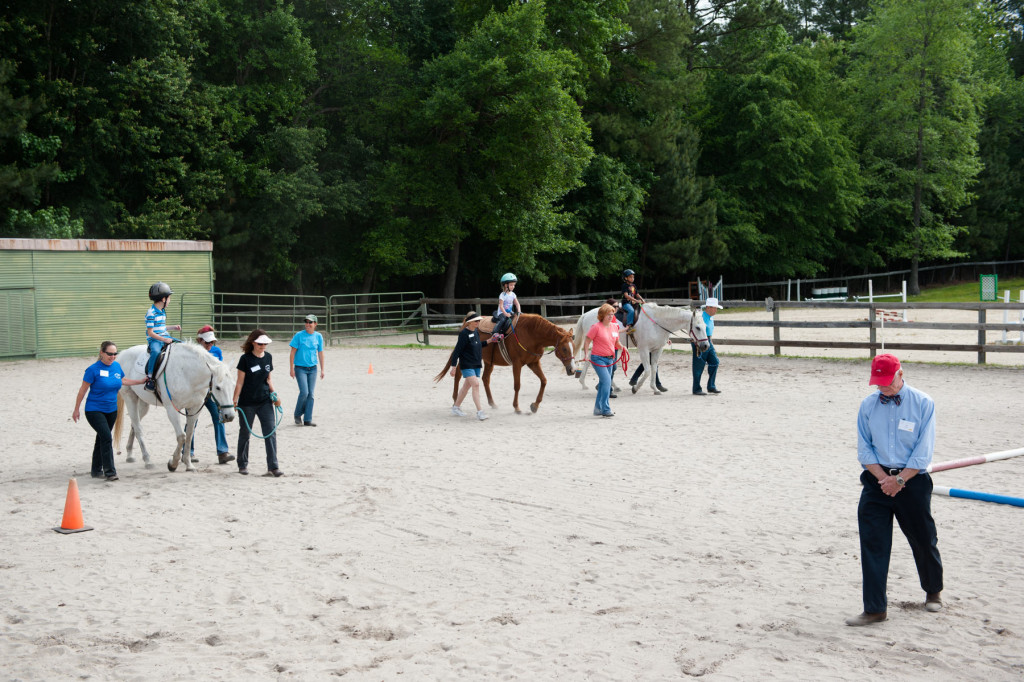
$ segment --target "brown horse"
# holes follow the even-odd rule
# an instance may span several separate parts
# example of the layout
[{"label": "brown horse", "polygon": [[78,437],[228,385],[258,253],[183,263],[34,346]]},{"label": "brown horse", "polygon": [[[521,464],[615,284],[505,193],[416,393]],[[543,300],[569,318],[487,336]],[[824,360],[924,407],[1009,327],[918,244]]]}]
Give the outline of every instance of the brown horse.
[{"label": "brown horse", "polygon": [[[515,322],[514,328],[503,340],[513,370],[515,390],[513,404],[516,413],[520,413],[518,400],[521,383],[521,370],[524,365],[530,368],[540,380],[540,389],[535,401],[530,406],[531,412],[536,412],[542,400],[547,382],[540,363],[546,347],[554,347],[554,353],[563,364],[569,377],[574,374],[574,361],[573,332],[563,329],[539,315],[531,314],[520,314]],[[482,355],[484,366],[482,380],[490,407],[495,407],[489,384],[490,375],[495,365],[508,365],[497,343],[484,345]],[[457,372],[454,379],[453,401],[458,393],[461,374]],[[491,335],[481,330],[481,339],[485,341]]]}]

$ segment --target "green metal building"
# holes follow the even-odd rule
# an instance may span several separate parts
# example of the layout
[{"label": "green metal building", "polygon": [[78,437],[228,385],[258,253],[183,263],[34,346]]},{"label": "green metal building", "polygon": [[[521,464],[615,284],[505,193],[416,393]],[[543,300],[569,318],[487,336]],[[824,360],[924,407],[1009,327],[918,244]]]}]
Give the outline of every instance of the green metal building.
[{"label": "green metal building", "polygon": [[184,329],[179,338],[190,338],[200,325],[212,321],[213,279],[212,242],[164,240],[57,240],[1,238],[0,243],[0,358],[44,358],[95,354],[102,340],[113,340],[121,350],[145,342],[145,316],[149,306],[148,289],[157,280],[168,282],[176,294],[188,292],[199,294],[194,298],[211,301],[209,311],[191,305],[184,320],[173,295],[168,310],[168,324],[182,324]]}]

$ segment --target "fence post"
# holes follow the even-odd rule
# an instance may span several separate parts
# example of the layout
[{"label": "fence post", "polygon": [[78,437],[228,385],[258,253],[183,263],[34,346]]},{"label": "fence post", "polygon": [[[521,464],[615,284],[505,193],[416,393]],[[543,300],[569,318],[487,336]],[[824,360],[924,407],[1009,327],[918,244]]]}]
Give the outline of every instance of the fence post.
[{"label": "fence post", "polygon": [[780,320],[780,306],[773,306],[773,321],[775,324],[773,328],[773,338],[775,342],[774,349],[774,353],[777,357],[781,355],[780,332],[779,322]]},{"label": "fence post", "polygon": [[869,326],[870,330],[869,335],[869,342],[871,346],[869,350],[869,357],[874,358],[876,354],[875,344],[877,343],[877,333],[875,325],[876,319],[876,311],[875,307],[872,303],[869,307]]},{"label": "fence post", "polygon": [[[978,334],[978,342],[979,346],[978,359],[978,364],[986,364],[986,354],[984,348],[986,341],[986,333],[984,329],[979,329]],[[986,321],[986,311],[984,308],[980,308],[978,312],[978,320],[979,324],[984,324]]]},{"label": "fence post", "polygon": [[426,303],[424,300],[421,304],[421,313],[423,337],[423,342],[425,345],[429,345],[429,331],[428,308]]},{"label": "fence post", "polygon": [[547,306],[545,302],[541,302],[540,308],[541,312],[540,313],[541,317],[547,318],[548,317],[547,312]]}]

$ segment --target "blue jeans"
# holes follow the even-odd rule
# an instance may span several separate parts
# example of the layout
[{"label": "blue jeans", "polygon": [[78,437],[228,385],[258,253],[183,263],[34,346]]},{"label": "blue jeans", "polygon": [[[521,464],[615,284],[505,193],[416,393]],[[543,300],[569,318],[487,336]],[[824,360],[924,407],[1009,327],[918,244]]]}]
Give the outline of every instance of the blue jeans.
[{"label": "blue jeans", "polygon": [[[217,452],[219,454],[224,454],[229,452],[229,447],[226,440],[226,435],[225,428],[220,419],[218,407],[211,397],[208,397],[205,402],[205,406],[212,416]],[[194,435],[190,447],[190,453],[194,454],[195,450],[194,445]]]},{"label": "blue jeans", "polygon": [[107,413],[96,411],[86,411],[84,414],[88,423],[96,432],[96,436],[92,455],[91,472],[93,476],[105,475],[110,476],[116,475],[112,445],[112,435],[111,430],[116,420],[117,411]]},{"label": "blue jeans", "polygon": [[707,351],[702,354],[698,352],[696,345],[691,343],[693,358],[693,366],[692,370],[693,380],[692,390],[696,393],[701,391],[701,379],[705,365],[708,370],[708,382],[707,387],[709,391],[716,389],[716,378],[719,365],[719,360],[713,345],[709,340],[709,347]]},{"label": "blue jeans", "polygon": [[622,306],[623,310],[625,310],[627,314],[627,325],[631,326],[634,322],[635,316],[635,309],[631,303],[624,303]]},{"label": "blue jeans", "polygon": [[314,401],[315,401],[314,392],[317,379],[318,366],[307,367],[299,366],[295,366],[295,375],[299,390],[299,394],[294,411],[294,417],[302,417],[304,422],[308,423],[312,422],[312,416]]},{"label": "blue jeans", "polygon": [[597,394],[594,410],[595,415],[612,414],[609,399],[611,390],[612,374],[614,370],[614,357],[610,356],[606,357],[599,356],[592,354],[590,358],[598,377]]},{"label": "blue jeans", "polygon": [[160,351],[165,344],[161,341],[147,336],[147,344],[149,351],[149,358],[146,367],[146,374],[151,377],[153,373],[153,368]]},{"label": "blue jeans", "polygon": [[943,588],[943,571],[937,544],[936,528],[930,509],[933,486],[930,475],[922,471],[912,477],[894,498],[883,493],[876,477],[866,470],[861,475],[862,490],[858,508],[858,522],[862,564],[864,612],[877,613],[887,611],[886,590],[892,543],[894,517],[909,542],[917,569],[921,588],[927,593],[941,592]]}]

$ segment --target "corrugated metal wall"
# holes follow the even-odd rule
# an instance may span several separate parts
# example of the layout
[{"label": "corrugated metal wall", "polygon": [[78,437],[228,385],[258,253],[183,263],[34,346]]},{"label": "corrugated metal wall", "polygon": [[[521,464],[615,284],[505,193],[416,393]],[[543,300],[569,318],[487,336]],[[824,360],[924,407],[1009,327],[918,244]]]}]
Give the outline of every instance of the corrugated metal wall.
[{"label": "corrugated metal wall", "polygon": [[0,252],[0,358],[34,356],[36,351],[35,309],[32,270],[32,252]]},{"label": "corrugated metal wall", "polygon": [[[92,354],[103,340],[112,340],[122,349],[145,342],[145,315],[149,305],[148,292],[150,285],[157,280],[166,281],[176,291],[213,291],[212,251],[12,251],[0,250],[0,282],[13,281],[12,269],[23,268],[23,257],[30,256],[31,286],[34,290],[36,357],[42,358]],[[202,324],[200,311],[191,311],[197,319],[181,320],[173,295],[168,310],[168,324],[183,323],[184,331],[178,338],[188,338]]]}]

